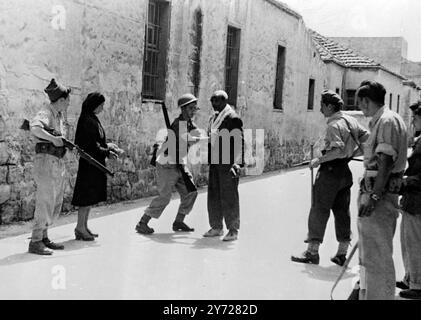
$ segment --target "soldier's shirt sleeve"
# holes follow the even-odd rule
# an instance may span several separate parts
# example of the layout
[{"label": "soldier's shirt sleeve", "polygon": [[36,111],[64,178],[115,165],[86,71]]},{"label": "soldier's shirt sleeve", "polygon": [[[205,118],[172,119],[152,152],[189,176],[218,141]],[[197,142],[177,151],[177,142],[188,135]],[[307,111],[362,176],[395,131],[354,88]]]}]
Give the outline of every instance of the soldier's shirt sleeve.
[{"label": "soldier's shirt sleeve", "polygon": [[370,135],[368,130],[366,130],[363,126],[358,123],[357,122],[358,128],[358,140],[363,143],[367,141]]},{"label": "soldier's shirt sleeve", "polygon": [[398,155],[397,150],[399,150],[399,139],[400,133],[398,128],[390,118],[382,123],[379,127],[377,138],[377,146],[375,150],[376,154],[382,153],[391,156],[393,159],[393,161],[396,161]]},{"label": "soldier's shirt sleeve", "polygon": [[341,132],[338,126],[330,125],[329,124],[326,130],[325,141],[325,149],[326,151],[330,151],[336,148],[343,149],[344,149],[345,145],[345,144],[342,137]]},{"label": "soldier's shirt sleeve", "polygon": [[188,127],[187,121],[181,121],[177,118],[173,123],[171,126],[171,128],[173,131],[176,138],[177,136],[177,140],[180,139],[187,141],[188,137],[188,130],[187,125]]},{"label": "soldier's shirt sleeve", "polygon": [[49,126],[50,124],[50,116],[47,110],[40,110],[36,115],[30,122],[30,126],[31,128],[35,127],[39,127],[43,128],[45,124],[46,125]]}]

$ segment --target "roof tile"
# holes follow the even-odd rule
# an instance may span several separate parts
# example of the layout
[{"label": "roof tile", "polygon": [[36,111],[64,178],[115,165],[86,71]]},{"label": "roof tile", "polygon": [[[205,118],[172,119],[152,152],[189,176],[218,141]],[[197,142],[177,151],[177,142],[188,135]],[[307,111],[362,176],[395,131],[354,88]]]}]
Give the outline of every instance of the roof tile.
[{"label": "roof tile", "polygon": [[375,61],[352,50],[343,46],[340,44],[328,38],[323,36],[316,32],[312,30],[310,30],[314,42],[323,60],[332,60],[343,65],[347,67],[380,67],[381,65]]}]

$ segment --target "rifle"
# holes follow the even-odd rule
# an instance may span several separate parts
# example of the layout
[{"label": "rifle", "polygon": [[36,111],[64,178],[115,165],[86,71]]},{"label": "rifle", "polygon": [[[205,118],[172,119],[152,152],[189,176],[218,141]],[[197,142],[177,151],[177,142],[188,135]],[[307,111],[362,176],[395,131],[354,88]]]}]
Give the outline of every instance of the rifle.
[{"label": "rifle", "polygon": [[358,247],[358,242],[357,242],[352,249],[351,253],[350,254],[342,267],[341,272],[338,277],[333,286],[331,290],[330,295],[331,300],[335,300],[333,298],[333,294],[336,287],[341,280],[347,269],[349,264],[351,261]]},{"label": "rifle", "polygon": [[[78,152],[81,158],[85,159],[86,161],[97,168],[104,173],[109,174],[112,178],[115,174],[112,172],[91,156],[78,146],[70,141],[64,138],[62,138],[63,142],[65,148],[72,150],[76,149]],[[57,136],[61,136],[61,133],[52,128],[48,127],[49,126],[44,125],[43,129],[52,135]],[[21,129],[25,131],[30,131],[30,123],[26,118],[20,128]]]},{"label": "rifle", "polygon": [[[197,188],[192,180],[190,176],[187,172],[185,166],[181,164],[177,165],[180,170],[187,189],[190,193],[192,192],[196,192]],[[171,125],[168,113],[165,102],[160,102],[162,109],[166,126],[169,131],[171,129]],[[153,156],[151,161],[151,165],[156,166],[156,157],[159,147],[158,143],[153,146],[154,150],[153,151]]]},{"label": "rifle", "polygon": [[[309,165],[310,163],[310,161],[306,161],[296,164],[292,165],[291,168],[295,168]],[[365,161],[363,159],[353,158],[352,157],[351,161],[361,162]]]}]

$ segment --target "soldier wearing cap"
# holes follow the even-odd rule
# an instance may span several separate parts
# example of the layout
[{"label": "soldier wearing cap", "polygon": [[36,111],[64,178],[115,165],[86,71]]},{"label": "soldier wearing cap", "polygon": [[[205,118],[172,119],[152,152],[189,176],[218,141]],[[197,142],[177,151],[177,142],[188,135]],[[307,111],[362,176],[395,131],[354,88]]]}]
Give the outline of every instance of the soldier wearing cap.
[{"label": "soldier wearing cap", "polygon": [[154,199],[146,210],[136,227],[136,231],[141,234],[153,234],[155,230],[147,225],[152,218],[158,219],[162,214],[164,210],[171,200],[172,190],[174,187],[180,195],[180,204],[177,215],[172,227],[174,231],[191,232],[195,230],[184,223],[184,219],[191,211],[197,197],[197,192],[196,188],[190,188],[186,185],[194,186],[193,178],[186,166],[186,160],[188,149],[191,144],[199,141],[200,134],[197,127],[193,121],[195,115],[199,109],[197,105],[198,98],[191,94],[184,94],[178,101],[178,105],[181,109],[181,115],[171,124],[171,128],[168,132],[167,140],[161,145],[156,162],[157,174],[157,182],[159,195]]},{"label": "soldier wearing cap", "polygon": [[[63,250],[64,246],[55,243],[49,240],[48,235],[48,228],[61,211],[64,194],[65,170],[65,163],[63,158],[65,154],[62,138],[66,137],[67,132],[65,116],[70,102],[70,95],[71,89],[64,86],[52,79],[48,87],[44,90],[49,97],[50,103],[45,105],[30,122],[30,129],[36,141],[34,164],[34,176],[37,187],[36,196],[36,206],[34,216],[34,223],[31,240],[28,252],[41,255],[51,255],[54,250]],[[51,134],[44,129],[49,127],[62,135],[56,136]]]},{"label": "soldier wearing cap", "polygon": [[219,90],[214,92],[211,98],[211,102],[214,110],[214,115],[210,118],[208,132],[210,139],[209,166],[208,203],[208,208],[209,222],[211,229],[203,235],[206,237],[218,237],[223,235],[223,222],[225,219],[225,224],[228,232],[222,241],[233,241],[238,239],[238,234],[240,226],[240,219],[239,196],[238,190],[240,169],[244,164],[244,151],[243,122],[231,106],[227,102],[228,96],[225,91]]},{"label": "soldier wearing cap", "polygon": [[335,219],[336,238],[339,243],[337,254],[330,260],[334,263],[342,266],[346,260],[347,251],[351,241],[350,212],[349,208],[350,200],[350,189],[353,183],[352,174],[349,168],[348,164],[353,157],[363,154],[361,144],[368,139],[368,132],[352,117],[345,114],[341,111],[344,103],[340,96],[331,90],[324,90],[321,96],[321,112],[327,119],[327,126],[322,156],[311,160],[310,167],[315,168],[320,166],[314,186],[314,200],[309,215],[308,223],[307,250],[300,256],[291,256],[292,261],[302,263],[319,264],[319,247],[323,240],[331,209]]}]

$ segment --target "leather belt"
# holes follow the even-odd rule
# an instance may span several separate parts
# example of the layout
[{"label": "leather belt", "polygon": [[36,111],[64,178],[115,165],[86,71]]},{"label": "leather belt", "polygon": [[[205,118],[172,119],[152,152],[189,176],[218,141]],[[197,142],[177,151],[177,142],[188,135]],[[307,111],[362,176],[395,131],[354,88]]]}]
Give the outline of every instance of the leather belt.
[{"label": "leather belt", "polygon": [[[397,173],[392,173],[389,178],[386,185],[384,192],[394,194],[399,194],[402,186],[402,184],[404,172],[401,172]],[[374,185],[375,183],[376,177],[375,175],[373,176],[366,176],[361,180],[360,185],[360,190],[365,193],[369,193],[373,192]]]},{"label": "leather belt", "polygon": [[35,149],[36,154],[49,154],[61,159],[62,158],[63,158],[66,153],[66,148],[64,147],[57,147],[55,146],[51,143],[45,143],[41,142],[36,144]]}]

